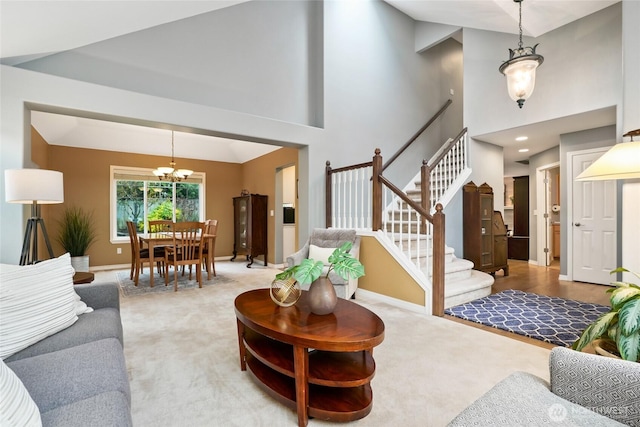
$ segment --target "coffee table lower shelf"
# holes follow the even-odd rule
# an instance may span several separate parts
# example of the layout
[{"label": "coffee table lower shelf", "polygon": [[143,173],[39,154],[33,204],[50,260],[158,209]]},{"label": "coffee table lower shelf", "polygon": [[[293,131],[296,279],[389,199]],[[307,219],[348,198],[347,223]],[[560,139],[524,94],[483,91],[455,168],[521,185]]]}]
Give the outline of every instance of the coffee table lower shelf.
[{"label": "coffee table lower shelf", "polygon": [[[315,418],[330,421],[344,422],[356,420],[364,417],[370,413],[372,408],[372,391],[369,383],[355,387],[331,387],[309,384],[308,397],[309,395],[308,416]],[[295,382],[293,378],[279,373],[263,364],[251,354],[247,353],[246,361],[249,373],[256,383],[270,396],[296,411],[296,391]]]}]

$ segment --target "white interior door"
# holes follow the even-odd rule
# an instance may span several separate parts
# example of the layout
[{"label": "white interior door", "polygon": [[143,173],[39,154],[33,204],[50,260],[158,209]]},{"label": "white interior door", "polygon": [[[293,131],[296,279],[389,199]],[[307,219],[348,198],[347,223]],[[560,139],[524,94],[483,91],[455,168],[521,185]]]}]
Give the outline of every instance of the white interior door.
[{"label": "white interior door", "polygon": [[607,149],[577,153],[572,156],[572,205],[571,216],[568,218],[572,233],[572,280],[601,284],[609,284],[614,278],[608,273],[616,267],[616,241],[617,219],[616,185],[615,181],[575,181],[575,177],[603,154]]}]

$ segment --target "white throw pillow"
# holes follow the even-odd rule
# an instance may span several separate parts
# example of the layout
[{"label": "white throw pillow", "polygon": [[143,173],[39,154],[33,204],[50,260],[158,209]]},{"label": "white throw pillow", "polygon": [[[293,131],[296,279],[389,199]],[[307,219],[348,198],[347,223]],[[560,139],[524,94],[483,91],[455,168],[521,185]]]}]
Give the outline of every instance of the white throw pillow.
[{"label": "white throw pillow", "polygon": [[21,381],[9,367],[0,359],[0,425],[4,427],[38,427],[42,426],[40,413],[38,408]]},{"label": "white throw pillow", "polygon": [[80,299],[73,288],[73,279],[74,270],[70,263],[69,253],[60,257],[44,261],[33,265],[23,266],[0,264],[0,358],[4,359],[25,348],[45,338],[70,326],[78,319],[77,313],[91,311]]},{"label": "white throw pillow", "polygon": [[312,259],[316,261],[322,261],[325,266],[331,265],[328,260],[330,255],[334,252],[336,248],[326,248],[315,246],[317,245],[310,244],[309,249],[309,254],[308,258]]}]

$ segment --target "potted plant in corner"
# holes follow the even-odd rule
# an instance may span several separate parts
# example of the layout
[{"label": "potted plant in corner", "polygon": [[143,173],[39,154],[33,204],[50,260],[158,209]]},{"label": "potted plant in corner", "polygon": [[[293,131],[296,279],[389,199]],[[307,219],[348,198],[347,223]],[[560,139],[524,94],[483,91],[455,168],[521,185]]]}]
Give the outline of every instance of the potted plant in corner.
[{"label": "potted plant in corner", "polygon": [[86,211],[80,207],[67,207],[64,212],[62,218],[59,222],[59,230],[58,241],[66,252],[70,253],[71,259],[71,264],[77,272],[89,272],[89,256],[85,254],[87,250],[96,238],[96,233],[92,213]]},{"label": "potted plant in corner", "polygon": [[[579,351],[586,347],[589,343],[593,343],[595,351],[600,354],[612,353],[625,360],[640,362],[640,286],[632,283],[619,281],[611,283],[616,287],[607,290],[610,295],[611,310],[600,317],[585,329],[580,338],[573,344],[572,348]],[[612,271],[611,273],[628,272],[640,278],[638,274],[621,267]]]},{"label": "potted plant in corner", "polygon": [[342,246],[336,248],[328,258],[329,265],[326,274],[322,275],[324,265],[322,261],[316,261],[312,259],[305,259],[298,265],[290,267],[275,277],[279,280],[286,280],[292,278],[301,284],[310,284],[309,293],[309,300],[311,311],[315,314],[323,315],[331,313],[337,303],[337,296],[334,288],[328,277],[332,270],[345,280],[352,278],[358,278],[364,276],[364,266],[349,252],[352,246],[352,242],[345,242]]}]

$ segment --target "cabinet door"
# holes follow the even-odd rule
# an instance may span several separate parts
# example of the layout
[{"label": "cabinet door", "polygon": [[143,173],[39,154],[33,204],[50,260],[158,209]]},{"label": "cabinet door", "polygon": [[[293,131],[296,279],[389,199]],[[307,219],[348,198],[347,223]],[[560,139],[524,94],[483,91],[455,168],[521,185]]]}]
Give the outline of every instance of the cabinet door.
[{"label": "cabinet door", "polygon": [[235,228],[234,226],[235,234],[235,239],[236,251],[240,253],[246,253],[248,244],[247,239],[248,211],[248,197],[234,198],[235,206]]},{"label": "cabinet door", "polygon": [[492,219],[493,213],[493,199],[491,195],[480,194],[480,201],[481,231],[481,244],[482,248],[481,259],[481,263],[483,267],[490,266],[493,264],[493,223]]}]

